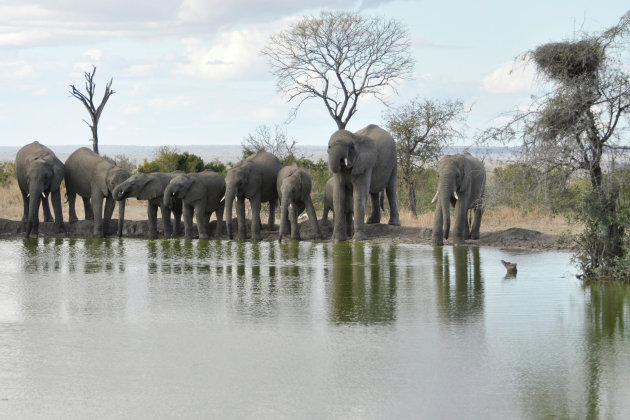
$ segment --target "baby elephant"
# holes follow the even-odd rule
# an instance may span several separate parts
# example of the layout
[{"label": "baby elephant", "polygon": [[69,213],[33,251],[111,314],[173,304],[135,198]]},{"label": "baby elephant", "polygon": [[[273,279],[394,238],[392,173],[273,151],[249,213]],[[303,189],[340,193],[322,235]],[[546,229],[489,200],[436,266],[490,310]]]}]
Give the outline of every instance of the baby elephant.
[{"label": "baby elephant", "polygon": [[[279,241],[281,241],[284,233],[288,230],[287,220],[290,216],[291,234],[291,239],[300,240],[299,227],[297,218],[305,209],[314,229],[317,240],[322,237],[314,207],[310,196],[311,190],[311,178],[307,171],[294,164],[283,168],[278,172],[277,181],[277,189],[281,207],[281,219],[279,233]],[[291,210],[289,216],[289,205],[291,205]]]},{"label": "baby elephant", "polygon": [[[333,210],[333,217],[337,217],[334,214],[333,196],[334,178],[330,178],[327,182],[325,187],[324,202],[324,207],[322,219],[322,224],[326,226],[328,225],[328,213]],[[347,187],[346,196],[345,212],[347,236],[352,238],[354,229],[353,220],[353,200],[352,187],[351,185]]]},{"label": "baby elephant", "polygon": [[[173,178],[185,172],[179,171],[175,171],[168,173],[159,172],[149,173],[139,173],[132,176],[117,186],[113,192],[113,197],[118,201],[131,197],[135,197],[139,200],[147,200],[147,206],[149,230],[148,235],[149,239],[154,239],[158,237],[157,228],[157,209],[160,208],[164,227],[164,237],[175,237],[181,230],[182,203],[181,199],[176,199],[172,200],[172,208],[165,206],[163,198],[166,187]],[[173,212],[174,218],[174,230],[171,221],[171,211]]]},{"label": "baby elephant", "polygon": [[173,178],[166,187],[163,197],[164,206],[172,206],[173,199],[181,199],[183,203],[184,231],[186,239],[193,239],[193,211],[195,215],[200,239],[209,239],[209,221],[211,214],[215,211],[217,220],[216,237],[220,237],[223,218],[224,203],[223,199],[226,189],[226,185],[222,176],[215,172],[207,170],[200,173],[181,174]]}]

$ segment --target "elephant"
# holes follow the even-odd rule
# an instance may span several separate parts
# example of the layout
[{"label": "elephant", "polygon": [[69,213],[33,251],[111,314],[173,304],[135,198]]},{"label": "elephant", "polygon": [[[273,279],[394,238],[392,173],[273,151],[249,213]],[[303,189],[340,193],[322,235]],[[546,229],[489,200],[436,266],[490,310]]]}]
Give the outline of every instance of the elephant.
[{"label": "elephant", "polygon": [[36,141],[35,141],[19,149],[16,156],[16,173],[23,200],[24,208],[22,221],[25,225],[25,236],[29,238],[31,231],[37,236],[39,225],[39,206],[41,201],[44,212],[44,221],[53,221],[48,202],[48,196],[50,196],[55,216],[55,227],[59,232],[64,229],[61,198],[61,185],[65,172],[64,164],[60,161],[52,150]]},{"label": "elephant", "polygon": [[[312,186],[310,174],[304,169],[299,167],[295,164],[281,168],[277,176],[277,190],[280,202],[281,210],[281,219],[279,231],[279,241],[282,241],[282,237],[288,227],[287,220],[290,216],[290,224],[291,238],[295,240],[300,240],[299,226],[297,218],[305,209],[314,229],[316,239],[321,239],[322,235],[317,220],[315,209],[310,195]],[[291,213],[289,216],[289,206],[291,206]]]},{"label": "elephant", "polygon": [[246,239],[245,210],[245,199],[249,199],[252,212],[251,231],[253,240],[262,240],[260,219],[261,203],[269,202],[269,213],[268,226],[270,230],[274,230],[275,212],[278,196],[276,183],[278,174],[282,167],[280,160],[272,154],[264,151],[260,151],[255,154],[244,159],[229,170],[226,177],[226,183],[225,206],[228,238],[233,239],[232,224],[232,205],[235,198],[237,198],[236,207],[238,227],[238,239]]},{"label": "elephant", "polygon": [[[324,197],[324,206],[322,218],[322,224],[327,227],[328,223],[328,213],[333,210],[333,218],[334,216],[334,211],[333,194],[335,179],[333,178],[329,178],[325,186]],[[345,217],[346,235],[351,238],[353,234],[353,203],[352,184],[346,186],[345,201]]]},{"label": "elephant", "polygon": [[[78,220],[75,209],[76,194],[81,196],[84,204],[86,220],[94,219],[93,236],[104,236],[107,232],[116,202],[112,194],[117,185],[129,178],[130,174],[126,169],[119,167],[105,159],[86,147],[82,147],[73,152],[67,159],[65,163],[65,179],[69,210],[69,221],[73,222]],[[119,215],[117,235],[121,238],[124,222],[125,200],[120,200],[119,205]],[[105,198],[105,204],[103,213],[103,202]]]},{"label": "elephant", "polygon": [[[164,237],[175,237],[181,230],[182,204],[181,198],[172,200],[172,207],[165,207],[163,198],[165,190],[170,181],[175,177],[185,172],[181,171],[175,171],[168,173],[159,172],[149,173],[139,173],[132,176],[114,188],[113,193],[113,197],[118,201],[131,197],[135,197],[139,200],[147,200],[147,209],[149,229],[148,236],[151,240],[157,238],[157,209],[160,208],[164,229]],[[174,229],[171,221],[171,210],[174,217]]]},{"label": "elephant", "polygon": [[[353,240],[358,241],[367,239],[365,228],[365,211],[368,192],[371,198],[372,212],[366,223],[380,223],[379,192],[386,190],[390,211],[389,225],[400,225],[396,191],[397,177],[397,162],[395,141],[389,133],[378,126],[371,124],[355,133],[345,130],[339,130],[332,134],[328,146],[328,163],[334,179],[333,187],[333,203],[335,215],[346,214],[346,198],[349,186],[352,186],[353,195],[354,227]],[[334,217],[333,239],[335,242],[344,241],[347,235],[345,217]]]},{"label": "elephant", "polygon": [[[486,190],[486,174],[483,162],[468,153],[463,154],[447,155],[438,162],[438,189],[431,203],[438,201],[435,211],[432,238],[433,245],[443,245],[443,239],[448,239],[450,227],[450,207],[454,205],[455,218],[454,223],[453,244],[462,245],[465,239],[478,239],[482,216],[485,208]],[[469,227],[468,210],[473,210],[472,226]]]},{"label": "elephant", "polygon": [[195,216],[200,239],[209,239],[209,221],[211,214],[215,212],[217,224],[215,233],[216,237],[220,237],[223,220],[224,203],[223,199],[226,189],[225,181],[221,175],[211,170],[206,170],[199,173],[190,173],[177,175],[169,182],[164,191],[163,206],[173,207],[173,199],[180,199],[183,203],[184,230],[186,239],[193,239],[193,211]]}]

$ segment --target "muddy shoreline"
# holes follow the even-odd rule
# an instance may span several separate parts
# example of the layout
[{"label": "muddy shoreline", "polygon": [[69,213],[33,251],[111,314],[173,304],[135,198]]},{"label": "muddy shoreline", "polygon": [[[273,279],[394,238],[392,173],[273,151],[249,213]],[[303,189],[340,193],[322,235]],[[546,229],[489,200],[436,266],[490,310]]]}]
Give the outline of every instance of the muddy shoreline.
[{"label": "muddy shoreline", "polygon": [[[522,228],[513,228],[497,231],[484,231],[482,226],[481,238],[477,240],[467,240],[466,245],[488,246],[493,247],[550,250],[571,250],[574,243],[571,237],[562,237]],[[368,236],[368,242],[383,243],[410,243],[431,244],[431,229],[423,227],[397,226],[392,226],[385,224],[366,225],[366,232]],[[38,237],[91,237],[93,222],[89,220],[80,220],[72,223],[66,222],[64,232],[57,232],[53,222],[40,222]],[[136,238],[145,238],[148,230],[148,220],[125,220],[123,231],[123,237]],[[24,236],[24,228],[21,221],[10,220],[0,218],[0,238],[11,238]],[[300,223],[301,236],[303,240],[313,240],[314,236],[309,221]],[[263,224],[262,236],[264,240],[277,240],[279,232],[265,229]],[[323,240],[330,240],[332,233],[332,225],[321,226]],[[116,236],[117,220],[113,219],[107,230],[107,236]],[[159,238],[163,238],[162,221],[158,220]],[[212,221],[211,226],[211,233],[215,230],[216,222]],[[224,228],[221,239],[227,239]],[[451,240],[446,240],[444,245],[452,245]],[[284,240],[291,240],[286,235]]]}]

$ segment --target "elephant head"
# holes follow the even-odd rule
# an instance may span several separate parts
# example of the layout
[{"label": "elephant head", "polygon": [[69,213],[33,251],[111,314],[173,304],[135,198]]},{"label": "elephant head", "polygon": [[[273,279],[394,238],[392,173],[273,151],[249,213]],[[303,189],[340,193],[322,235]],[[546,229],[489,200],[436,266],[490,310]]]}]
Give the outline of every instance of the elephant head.
[{"label": "elephant head", "polygon": [[330,137],[328,148],[329,169],[334,173],[347,173],[353,175],[361,175],[374,166],[376,159],[376,148],[373,140],[368,137],[354,134],[346,130],[339,130]]},{"label": "elephant head", "polygon": [[173,198],[182,199],[185,203],[192,204],[206,197],[207,191],[206,187],[203,185],[196,179],[188,174],[182,174],[174,177],[169,183],[164,191],[163,197],[164,199],[164,205],[168,207],[172,207],[172,202]]},{"label": "elephant head", "polygon": [[119,201],[131,197],[135,197],[141,200],[148,200],[163,196],[163,189],[160,183],[155,179],[144,173],[139,173],[132,176],[116,186],[113,191],[114,198]]}]

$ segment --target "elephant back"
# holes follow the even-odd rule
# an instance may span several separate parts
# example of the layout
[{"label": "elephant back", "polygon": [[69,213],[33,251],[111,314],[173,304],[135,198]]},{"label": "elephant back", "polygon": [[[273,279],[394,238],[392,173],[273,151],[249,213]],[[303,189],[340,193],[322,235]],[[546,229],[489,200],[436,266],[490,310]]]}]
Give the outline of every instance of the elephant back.
[{"label": "elephant back", "polygon": [[91,195],[92,185],[96,184],[105,196],[109,193],[105,178],[110,170],[116,166],[88,148],[82,147],[73,152],[67,159],[65,163],[66,173],[65,177],[66,183],[66,187],[69,193],[77,193],[82,196],[86,197]]},{"label": "elephant back", "polygon": [[370,192],[379,192],[386,188],[392,177],[397,175],[397,167],[396,144],[391,134],[377,125],[371,124],[366,127],[354,133],[359,136],[364,136],[373,140],[375,146],[377,158],[372,171],[372,176],[370,188]]}]

